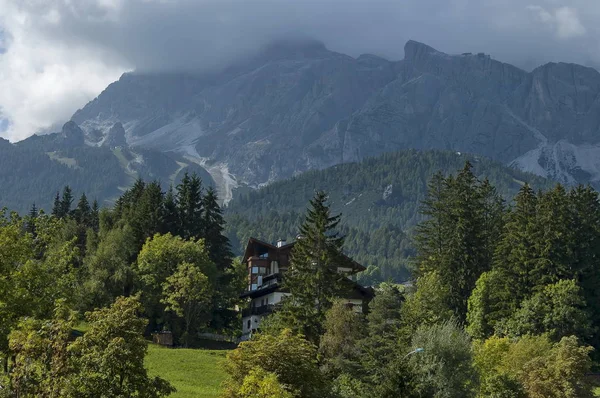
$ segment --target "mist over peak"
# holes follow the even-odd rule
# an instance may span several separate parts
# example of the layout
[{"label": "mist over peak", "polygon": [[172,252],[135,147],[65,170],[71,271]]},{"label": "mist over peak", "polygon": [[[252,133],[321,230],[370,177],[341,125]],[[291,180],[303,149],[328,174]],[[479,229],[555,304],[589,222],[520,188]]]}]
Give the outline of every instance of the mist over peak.
[{"label": "mist over peak", "polygon": [[[239,0],[89,0],[74,2],[62,1],[0,0],[0,118],[10,120],[10,126],[0,134],[15,141],[63,121],[125,72],[135,70],[143,73],[183,71],[203,72],[221,69],[270,48],[272,57],[289,50],[290,39],[298,56],[318,56],[324,47],[306,39],[310,37],[323,43],[329,50],[355,57],[368,53],[391,60],[403,59],[403,43],[412,38],[446,53],[484,52],[496,59],[529,69],[549,61],[574,62],[594,67],[600,60],[599,26],[600,4],[594,0],[573,0],[568,3],[552,0],[538,0],[532,4],[514,0],[475,1],[471,0],[409,0],[401,2],[382,0],[328,0],[309,2],[292,0],[247,2]],[[268,46],[283,39],[287,45]]]}]

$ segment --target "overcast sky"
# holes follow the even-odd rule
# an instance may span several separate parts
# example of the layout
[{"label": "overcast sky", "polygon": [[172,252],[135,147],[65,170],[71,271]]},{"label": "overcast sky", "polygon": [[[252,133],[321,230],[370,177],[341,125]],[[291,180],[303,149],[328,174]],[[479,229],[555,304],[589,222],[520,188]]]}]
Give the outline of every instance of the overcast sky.
[{"label": "overcast sky", "polygon": [[322,40],[331,49],[355,56],[368,51],[392,59],[403,59],[403,45],[409,39],[419,40],[448,53],[487,52],[495,58],[529,69],[545,62],[558,60],[600,66],[600,0],[270,0],[0,0],[0,120],[0,135],[15,141],[69,119],[73,112],[95,97],[110,83],[129,70],[171,70],[185,68],[205,69],[219,67],[240,56],[253,53],[274,39],[301,36]]}]

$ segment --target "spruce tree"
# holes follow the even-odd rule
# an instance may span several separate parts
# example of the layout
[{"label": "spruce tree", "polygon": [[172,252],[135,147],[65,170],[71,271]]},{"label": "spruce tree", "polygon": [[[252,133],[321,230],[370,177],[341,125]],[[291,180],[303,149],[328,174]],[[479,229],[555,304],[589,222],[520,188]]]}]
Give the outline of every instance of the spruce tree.
[{"label": "spruce tree", "polygon": [[180,233],[179,227],[180,223],[179,218],[176,200],[172,185],[171,185],[164,198],[163,207],[164,207],[163,224],[163,233],[170,233],[173,235],[179,235]]},{"label": "spruce tree", "polygon": [[341,251],[345,239],[336,232],[341,215],[332,216],[326,193],[319,191],[310,201],[310,205],[304,220],[300,228],[300,235],[291,252],[290,265],[284,277],[284,289],[291,293],[291,297],[284,302],[283,317],[287,323],[301,332],[310,340],[317,343],[323,332],[323,324],[326,312],[331,306],[339,290],[342,276],[337,272],[337,266],[344,266],[345,261]]},{"label": "spruce tree", "polygon": [[186,172],[181,182],[177,187],[177,202],[180,224],[180,232],[182,237],[186,239],[197,239],[203,236],[202,213],[203,215],[202,184],[201,179],[195,173],[190,177]]},{"label": "spruce tree", "polygon": [[57,190],[55,197],[52,210],[52,215],[58,218],[62,218],[64,215],[63,216],[61,206],[60,194]]},{"label": "spruce tree", "polygon": [[66,185],[63,190],[62,197],[59,207],[60,207],[60,217],[65,217],[70,215],[71,213],[71,207],[74,199],[72,193],[71,188],[67,185]]},{"label": "spruce tree", "polygon": [[133,229],[137,242],[141,245],[149,238],[162,231],[163,215],[163,204],[164,194],[158,181],[154,181],[146,184],[137,202],[130,211],[129,223]]},{"label": "spruce tree", "polygon": [[[579,281],[591,320],[593,329],[600,331],[600,205],[598,192],[590,186],[585,187],[580,185],[569,192],[572,217],[572,226],[574,247],[573,251],[574,257],[572,265],[575,279]],[[600,336],[596,332],[589,342],[595,347],[600,347]],[[597,360],[599,354],[596,351],[595,355]]]},{"label": "spruce tree", "polygon": [[218,202],[217,194],[211,186],[207,191],[203,198],[203,206],[204,210],[202,218],[203,234],[207,251],[210,258],[217,267],[219,274],[218,283],[219,287],[215,299],[215,305],[216,309],[213,313],[212,326],[218,329],[228,326],[237,321],[237,316],[231,311],[227,311],[235,305],[239,294],[233,281],[236,276],[232,266],[233,255],[229,239],[224,234],[225,221],[223,217],[222,210]]},{"label": "spruce tree", "polygon": [[99,230],[99,205],[96,199],[93,202],[90,214],[91,219],[91,223],[90,227],[96,232],[100,231]]},{"label": "spruce tree", "polygon": [[477,280],[482,273],[490,269],[494,249],[501,226],[502,201],[488,182],[481,183],[474,174],[472,165],[467,161],[464,167],[457,175],[444,178],[439,174],[435,175],[429,186],[428,198],[424,202],[422,213],[429,218],[418,227],[416,239],[419,255],[418,274],[423,275],[429,272],[437,272],[441,281],[449,292],[448,305],[460,322],[466,320],[467,302]]},{"label": "spruce tree", "polygon": [[83,193],[80,198],[74,212],[75,219],[77,223],[86,227],[86,228],[90,226],[91,222],[91,209],[85,193]]},{"label": "spruce tree", "polygon": [[525,184],[515,198],[514,208],[509,211],[506,217],[506,222],[494,258],[494,267],[501,274],[499,281],[503,281],[502,285],[493,287],[505,291],[504,297],[508,300],[502,301],[505,308],[504,312],[508,313],[516,310],[521,301],[530,294],[537,281],[532,277],[537,259],[535,248],[536,243],[536,223],[538,203],[538,197],[529,185]]},{"label": "spruce tree", "polygon": [[27,232],[31,233],[35,238],[36,235],[36,220],[39,214],[39,212],[35,203],[36,202],[34,202],[31,207],[27,218],[26,228]]},{"label": "spruce tree", "polygon": [[223,272],[230,268],[233,255],[228,238],[223,233],[225,225],[221,207],[218,203],[218,197],[213,187],[210,187],[207,191],[203,198],[203,208],[202,225],[204,229],[202,235],[204,236],[205,242],[209,255],[220,271]]},{"label": "spruce tree", "polygon": [[433,271],[439,267],[449,246],[449,240],[452,226],[448,218],[449,199],[446,179],[439,171],[431,179],[428,183],[427,197],[422,203],[420,212],[427,218],[416,227],[417,233],[415,237],[416,246],[418,251],[417,264],[418,262],[417,274],[424,274]]}]

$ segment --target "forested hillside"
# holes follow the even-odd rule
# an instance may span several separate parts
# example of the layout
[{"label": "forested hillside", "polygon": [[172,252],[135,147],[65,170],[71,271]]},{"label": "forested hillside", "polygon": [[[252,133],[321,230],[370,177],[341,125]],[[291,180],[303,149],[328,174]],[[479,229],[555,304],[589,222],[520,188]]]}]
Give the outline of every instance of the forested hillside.
[{"label": "forested hillside", "polygon": [[371,265],[362,282],[375,282],[392,278],[398,281],[405,280],[409,275],[407,268],[409,260],[415,253],[410,237],[414,226],[424,218],[419,213],[420,203],[427,195],[427,183],[436,172],[447,174],[455,172],[463,166],[467,159],[474,164],[474,173],[481,179],[489,179],[503,198],[509,201],[526,182],[536,189],[551,187],[553,183],[542,178],[507,167],[483,157],[447,151],[424,151],[408,150],[383,155],[360,162],[338,165],[324,170],[307,172],[291,179],[274,183],[256,191],[244,191],[237,194],[226,210],[227,232],[235,252],[240,253],[250,235],[272,243],[280,238],[295,239],[301,219],[310,198],[319,190],[327,190],[333,211],[342,213],[341,232],[346,235],[345,251],[365,265]]}]

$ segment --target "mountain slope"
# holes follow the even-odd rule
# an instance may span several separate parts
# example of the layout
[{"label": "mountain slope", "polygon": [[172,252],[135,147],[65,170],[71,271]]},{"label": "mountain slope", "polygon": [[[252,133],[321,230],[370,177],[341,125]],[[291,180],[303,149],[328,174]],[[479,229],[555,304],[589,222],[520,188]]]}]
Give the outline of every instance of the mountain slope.
[{"label": "mountain slope", "polygon": [[435,172],[453,173],[462,168],[468,159],[473,163],[476,174],[482,178],[488,178],[505,198],[511,199],[526,181],[536,189],[549,187],[552,183],[542,178],[507,167],[486,158],[447,151],[425,151],[407,150],[367,159],[361,162],[338,165],[324,170],[307,172],[293,178],[275,183],[263,188],[239,193],[227,207],[228,234],[236,251],[240,251],[249,237],[253,236],[273,242],[280,238],[294,239],[308,202],[317,190],[324,190],[329,193],[332,209],[335,213],[342,212],[342,232],[347,235],[346,251],[364,264],[378,267],[377,277],[384,279],[391,277],[400,280],[409,276],[406,268],[408,259],[413,253],[410,238],[412,228],[422,219],[418,213],[420,204],[426,195],[428,182]]},{"label": "mountain slope", "polygon": [[[92,200],[97,199],[101,205],[108,205],[138,178],[160,181],[166,190],[170,184],[177,184],[185,172],[196,172],[203,180],[205,185],[214,185],[212,178],[205,169],[194,163],[174,154],[166,154],[156,151],[138,149],[134,151],[122,146],[108,145],[100,147],[86,145],[83,132],[73,121],[65,125],[60,133],[31,137],[16,144],[0,139],[0,208],[5,207],[25,214],[33,203],[39,208],[50,212],[56,191],[62,191],[64,185],[69,185],[77,196],[84,192]],[[120,141],[117,137],[112,143],[116,144]]]},{"label": "mountain slope", "polygon": [[568,183],[600,181],[600,102],[600,73],[593,69],[571,64],[547,64],[529,73],[481,54],[447,55],[421,43],[410,41],[405,45],[405,59],[392,62],[370,54],[354,58],[327,50],[322,44],[313,42],[278,42],[255,57],[219,73],[126,74],[72,117],[89,135],[104,136],[117,121],[124,125],[128,143],[134,147],[177,153],[192,161],[212,169],[230,198],[232,188],[244,184],[258,186],[311,169],[317,169],[401,149],[444,149],[477,153],[540,175]]}]

